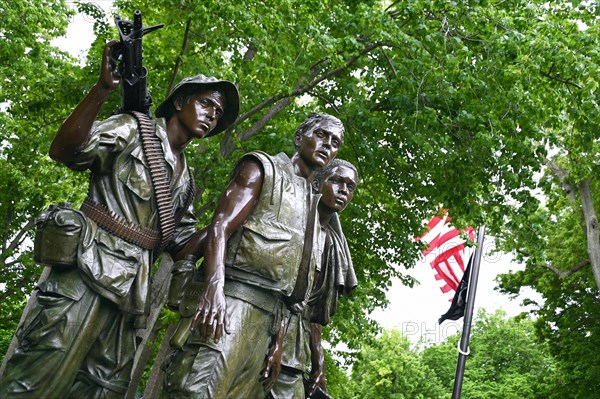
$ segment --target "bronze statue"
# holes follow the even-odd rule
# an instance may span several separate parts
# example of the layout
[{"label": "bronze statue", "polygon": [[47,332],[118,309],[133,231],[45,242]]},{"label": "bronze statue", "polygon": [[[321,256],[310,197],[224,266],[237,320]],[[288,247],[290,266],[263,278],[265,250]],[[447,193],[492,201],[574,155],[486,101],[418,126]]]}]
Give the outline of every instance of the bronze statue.
[{"label": "bronze statue", "polygon": [[[212,221],[207,230],[203,270],[204,282],[191,327],[195,331],[180,348],[174,350],[166,365],[164,395],[174,398],[247,398],[264,397],[276,379],[278,370],[268,366],[277,363],[272,357],[278,352],[275,347],[276,337],[290,310],[306,301],[311,292],[316,264],[320,263],[319,227],[317,209],[318,197],[313,193],[307,180],[314,171],[327,165],[336,155],[343,142],[344,129],[341,121],[331,115],[313,114],[298,127],[294,139],[297,151],[290,160],[284,153],[273,156],[258,151],[247,154],[239,161],[217,206]],[[267,358],[267,366],[260,381],[259,374]]]},{"label": "bronze statue", "polygon": [[[54,398],[75,397],[122,398],[127,390],[137,343],[134,330],[143,327],[148,308],[150,268],[157,255],[164,250],[176,260],[193,251],[199,239],[191,200],[193,196],[193,180],[187,166],[184,149],[191,140],[211,136],[229,127],[238,116],[239,97],[236,87],[230,82],[200,75],[182,80],[156,111],[156,121],[124,113],[99,121],[95,121],[108,96],[118,87],[120,79],[113,67],[110,54],[117,41],[105,45],[99,80],[61,126],[50,147],[50,157],[76,171],[90,170],[89,194],[80,210],[60,209],[74,218],[45,216],[60,225],[79,222],[80,234],[73,252],[65,262],[54,262],[48,278],[37,287],[34,296],[36,304],[17,331],[19,346],[9,362],[0,387],[0,397]],[[51,259],[52,247],[40,250],[40,259]]]},{"label": "bronze statue", "polygon": [[[338,296],[348,294],[357,286],[357,282],[346,240],[341,228],[337,215],[345,209],[352,199],[358,182],[358,174],[356,168],[347,161],[335,159],[324,168],[315,173],[312,183],[314,192],[322,193],[318,206],[319,218],[324,245],[321,264],[317,268],[312,291],[305,308],[300,312],[291,312],[283,328],[283,339],[281,343],[282,354],[274,357],[281,360],[281,372],[268,397],[274,399],[314,397],[318,389],[321,397],[325,397],[326,385],[323,349],[321,343],[321,326],[327,325],[337,308]],[[307,381],[302,381],[305,373],[311,375]]]}]

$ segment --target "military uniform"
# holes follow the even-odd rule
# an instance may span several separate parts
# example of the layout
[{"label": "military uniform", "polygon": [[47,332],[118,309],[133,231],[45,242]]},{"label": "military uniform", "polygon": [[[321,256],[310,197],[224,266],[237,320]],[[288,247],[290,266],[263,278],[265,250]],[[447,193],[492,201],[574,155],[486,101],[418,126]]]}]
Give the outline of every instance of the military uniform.
[{"label": "military uniform", "polygon": [[304,375],[309,373],[311,368],[310,343],[310,323],[317,323],[324,326],[328,324],[331,318],[336,313],[338,296],[349,294],[357,286],[357,282],[347,242],[336,214],[324,230],[324,247],[321,264],[317,264],[318,275],[306,306],[301,312],[292,312],[288,317],[285,329],[282,358],[282,372],[268,395],[269,399],[305,399],[304,380]]},{"label": "military uniform", "polygon": [[[149,304],[150,271],[153,260],[153,251],[129,242],[102,228],[89,218],[85,217],[75,265],[70,269],[53,268],[47,280],[38,285],[35,294],[35,305],[17,331],[19,345],[9,362],[0,386],[0,397],[52,398],[75,397],[107,397],[122,398],[127,390],[136,347],[135,329],[144,327]],[[122,114],[95,123],[90,137],[69,167],[74,170],[90,170],[91,176],[88,200],[113,212],[133,224],[152,230],[158,230],[157,208],[147,163],[143,150],[136,120],[128,114]],[[157,119],[156,133],[161,142],[175,211],[183,211],[182,217],[171,240],[164,249],[169,253],[181,248],[195,232],[196,219],[192,208],[184,209],[190,177],[185,164],[180,174],[175,173],[175,161],[166,136],[165,119]]]},{"label": "military uniform", "polygon": [[183,348],[173,352],[166,368],[164,391],[165,396],[176,398],[260,398],[266,395],[259,381],[259,375],[268,352],[271,336],[276,333],[287,310],[287,304],[305,296],[305,292],[298,291],[296,287],[304,285],[305,290],[312,286],[314,264],[320,262],[320,252],[311,250],[310,257],[303,256],[306,239],[312,248],[320,248],[312,234],[320,230],[317,219],[308,217],[315,214],[319,196],[313,194],[306,179],[295,174],[293,165],[285,153],[272,157],[262,152],[252,152],[241,159],[253,158],[262,164],[264,173],[262,191],[252,212],[238,231],[234,233],[227,243],[224,292],[226,300],[230,334],[225,334],[218,344],[201,340],[195,335],[190,336]]}]

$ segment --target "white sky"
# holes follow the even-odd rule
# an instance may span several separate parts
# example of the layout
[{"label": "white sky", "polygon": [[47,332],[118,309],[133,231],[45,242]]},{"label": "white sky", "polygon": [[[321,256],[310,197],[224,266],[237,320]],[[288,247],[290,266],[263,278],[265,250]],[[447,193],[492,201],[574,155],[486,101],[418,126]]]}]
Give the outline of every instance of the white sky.
[{"label": "white sky", "polygon": [[[85,54],[95,38],[93,34],[93,22],[90,18],[78,13],[71,20],[67,31],[67,35],[61,38],[56,39],[52,41],[54,45],[76,57],[83,59]],[[98,5],[106,12],[110,11],[113,1],[111,0],[96,0],[88,2]],[[74,1],[66,1],[67,5],[76,11],[77,9]],[[125,20],[130,18],[124,16]],[[112,22],[112,17],[108,19]],[[100,53],[98,59],[100,60]]]},{"label": "white sky", "polygon": [[[447,311],[450,304],[440,290],[430,265],[421,260],[412,270],[403,272],[416,278],[421,283],[412,288],[403,286],[399,280],[395,280],[387,294],[390,304],[387,308],[376,310],[371,316],[385,328],[395,328],[400,330],[415,343],[422,339],[429,341],[438,342],[462,329],[463,320],[453,321],[449,320],[440,325],[436,322],[440,316]],[[479,308],[485,308],[489,313],[501,308],[505,310],[509,316],[514,316],[527,309],[520,306],[523,297],[527,296],[538,298],[532,291],[521,291],[527,293],[514,300],[495,291],[495,278],[498,273],[504,273],[510,270],[518,270],[523,267],[514,263],[510,255],[490,255],[488,249],[492,248],[492,238],[487,238],[484,247],[484,252],[481,265],[475,303],[475,315]],[[76,14],[69,25],[66,37],[56,39],[52,44],[82,59],[94,39],[92,28],[93,21],[87,20],[80,14]],[[113,0],[95,0],[94,2],[106,11],[110,10]],[[75,9],[73,1],[67,3]]]},{"label": "white sky", "polygon": [[[448,336],[462,330],[463,318],[457,321],[447,320],[440,326],[437,322],[440,316],[448,310],[450,304],[440,289],[430,265],[421,260],[414,268],[404,273],[414,276],[420,283],[411,288],[402,285],[399,280],[393,282],[391,287],[387,294],[390,304],[386,309],[378,309],[371,316],[385,328],[395,328],[400,330],[415,343],[421,339],[436,342],[442,341]],[[490,255],[490,249],[493,249],[493,237],[486,237],[485,241],[475,299],[474,316],[479,309],[484,308],[489,313],[501,308],[510,316],[515,316],[528,309],[520,306],[524,294],[513,300],[506,295],[502,295],[493,289],[496,285],[495,280],[496,274],[523,269],[521,265],[515,264],[509,254],[502,255],[498,254]],[[539,298],[534,292],[529,290],[521,292],[532,298]]]}]

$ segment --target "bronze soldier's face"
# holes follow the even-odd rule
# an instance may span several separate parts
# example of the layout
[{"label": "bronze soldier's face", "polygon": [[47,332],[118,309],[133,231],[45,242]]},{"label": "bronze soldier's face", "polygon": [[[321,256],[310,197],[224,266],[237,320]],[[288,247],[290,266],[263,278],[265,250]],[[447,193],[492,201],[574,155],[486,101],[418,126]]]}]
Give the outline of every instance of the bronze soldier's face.
[{"label": "bronze soldier's face", "polygon": [[334,212],[340,212],[344,210],[347,205],[351,202],[357,184],[355,171],[345,166],[337,166],[331,170],[331,174],[322,182],[320,189],[322,196],[320,200],[320,206],[323,206]]},{"label": "bronze soldier's face", "polygon": [[341,125],[329,120],[322,120],[315,124],[306,131],[304,135],[296,136],[295,143],[298,148],[298,153],[303,160],[309,165],[320,168],[326,166],[329,162],[335,158],[342,144],[343,128]]},{"label": "bronze soldier's face", "polygon": [[224,115],[225,101],[225,97],[220,91],[205,91],[190,97],[182,104],[180,104],[180,109],[177,115],[182,125],[190,131],[193,137],[198,138],[204,137],[215,128],[219,119]]}]

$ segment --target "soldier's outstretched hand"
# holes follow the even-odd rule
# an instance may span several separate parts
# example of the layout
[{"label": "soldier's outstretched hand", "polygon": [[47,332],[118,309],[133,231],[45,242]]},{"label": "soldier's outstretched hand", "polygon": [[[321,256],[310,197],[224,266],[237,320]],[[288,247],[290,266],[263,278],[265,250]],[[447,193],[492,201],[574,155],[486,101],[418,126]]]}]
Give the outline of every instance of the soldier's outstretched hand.
[{"label": "soldier's outstretched hand", "polygon": [[226,305],[225,296],[223,292],[223,288],[217,284],[207,284],[207,285],[199,300],[198,306],[192,322],[191,331],[197,331],[201,338],[208,340],[214,337],[214,342],[218,344],[224,332],[229,333],[227,317],[226,316]]}]

